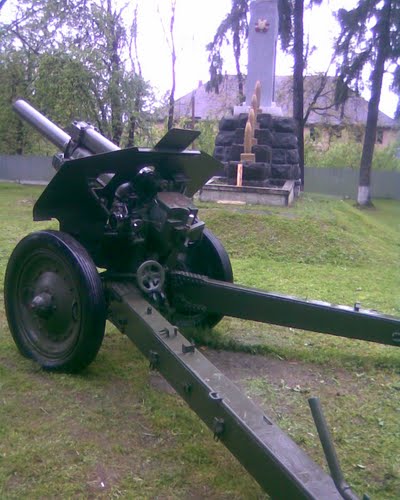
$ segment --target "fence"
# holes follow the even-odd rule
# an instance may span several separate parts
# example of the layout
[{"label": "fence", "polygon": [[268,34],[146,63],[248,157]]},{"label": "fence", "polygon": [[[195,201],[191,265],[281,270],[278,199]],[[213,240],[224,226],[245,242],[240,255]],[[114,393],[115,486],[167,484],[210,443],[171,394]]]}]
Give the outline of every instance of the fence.
[{"label": "fence", "polygon": [[11,181],[29,184],[47,184],[53,176],[55,172],[52,166],[52,157],[46,156],[42,157],[36,156],[22,156],[0,155],[0,181]]},{"label": "fence", "polygon": [[[349,168],[327,168],[305,167],[305,191],[351,198],[356,200],[358,185],[359,171]],[[400,200],[400,172],[394,171],[383,171],[372,171],[371,185],[372,197],[379,198],[387,198]]]},{"label": "fence", "polygon": [[[305,188],[306,192],[311,192],[345,197],[356,198],[358,186],[358,170],[354,170],[349,168],[322,168],[306,167],[305,172]],[[0,155],[0,181],[11,181],[23,183],[42,184],[48,183],[54,174],[51,164],[52,157],[18,156]],[[400,172],[388,171],[373,171],[371,187],[372,191],[372,196],[376,198],[387,198],[400,200]]]}]

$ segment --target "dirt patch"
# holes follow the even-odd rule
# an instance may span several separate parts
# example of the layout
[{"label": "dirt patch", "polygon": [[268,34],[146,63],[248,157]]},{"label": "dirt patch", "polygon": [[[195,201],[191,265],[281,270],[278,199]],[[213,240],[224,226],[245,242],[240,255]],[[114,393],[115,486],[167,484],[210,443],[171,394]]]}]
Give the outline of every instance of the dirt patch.
[{"label": "dirt patch", "polygon": [[[368,384],[368,379],[361,373],[352,373],[343,369],[323,367],[309,363],[283,360],[264,355],[256,355],[245,353],[226,351],[220,351],[208,349],[201,349],[202,354],[230,379],[242,388],[246,386],[246,381],[253,379],[262,379],[274,386],[279,386],[299,392],[316,392],[323,386],[323,393],[334,396],[340,396],[342,392],[359,391]],[[158,372],[152,372],[150,382],[153,388],[169,393],[175,393],[173,389]]]}]

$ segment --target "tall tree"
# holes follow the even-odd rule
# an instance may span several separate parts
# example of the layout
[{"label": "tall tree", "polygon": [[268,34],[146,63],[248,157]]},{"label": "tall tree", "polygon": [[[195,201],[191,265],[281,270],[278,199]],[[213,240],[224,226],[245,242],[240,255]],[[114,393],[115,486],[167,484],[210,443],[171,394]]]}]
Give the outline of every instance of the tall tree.
[{"label": "tall tree", "polygon": [[398,65],[400,61],[400,47],[398,29],[400,22],[400,6],[398,0],[359,0],[358,6],[351,10],[342,9],[338,11],[338,17],[341,27],[341,33],[337,41],[337,51],[342,57],[339,74],[336,96],[338,104],[343,103],[347,97],[349,85],[357,85],[361,78],[363,70],[371,66],[370,86],[371,96],[369,101],[367,119],[360,167],[357,203],[363,207],[372,205],[371,194],[371,175],[372,161],[376,136],[379,108],[385,64],[393,62]]},{"label": "tall tree", "polygon": [[139,9],[138,0],[133,10],[133,16],[128,39],[129,51],[130,69],[124,83],[125,87],[125,93],[124,108],[128,122],[126,140],[123,145],[127,147],[132,147],[135,143],[135,137],[139,134],[141,143],[149,144],[153,142],[151,139],[151,128],[153,117],[150,111],[151,105],[155,99],[153,94],[149,86],[143,78],[138,47],[138,37]]},{"label": "tall tree", "polygon": [[[305,64],[303,19],[304,15],[304,0],[278,0],[279,28],[279,33],[282,49],[292,54],[294,62],[293,79],[293,115],[296,122],[299,153],[299,163],[301,175],[302,186],[304,186],[304,125],[309,113],[304,114],[304,93],[303,84]],[[207,86],[209,90],[213,90],[217,92],[222,79],[223,60],[220,53],[222,44],[232,37],[238,80],[239,94],[243,99],[243,77],[240,70],[240,50],[248,35],[248,23],[247,18],[250,0],[232,0],[232,6],[231,11],[221,23],[212,42],[206,46],[209,52],[210,72],[210,80]],[[308,0],[307,6],[319,5],[324,0]]]},{"label": "tall tree", "polygon": [[[304,42],[304,11],[305,7],[304,0],[278,0],[279,24],[279,32],[281,44],[283,50],[292,54],[293,58],[293,86],[292,91],[293,115],[296,125],[296,132],[298,144],[299,158],[299,164],[301,180],[301,189],[304,190],[304,127],[311,110],[311,105],[304,111],[304,75],[306,66],[307,54]],[[323,90],[326,83],[326,79],[320,78],[320,85],[311,101],[314,105]],[[308,0],[307,7],[311,8],[315,5],[320,5],[323,0]]]},{"label": "tall tree", "polygon": [[244,97],[244,81],[240,64],[241,51],[244,43],[248,37],[248,22],[247,17],[249,9],[249,0],[232,0],[232,5],[231,10],[219,26],[212,42],[209,43],[206,48],[209,53],[210,70],[210,80],[207,85],[207,90],[212,91],[219,92],[219,86],[222,81],[222,75],[223,59],[221,56],[221,49],[224,43],[229,43],[230,38],[232,38],[232,45],[236,68],[236,72],[238,81],[238,91],[239,101],[243,103]]},{"label": "tall tree", "polygon": [[22,123],[12,111],[10,104],[14,99],[20,95],[25,95],[27,91],[26,66],[26,61],[23,55],[19,52],[12,50],[5,53],[0,53],[0,151],[6,154],[22,154],[25,148],[31,146],[29,138],[25,133]]},{"label": "tall tree", "polygon": [[175,90],[176,88],[176,53],[174,33],[175,18],[176,8],[176,0],[171,0],[171,11],[169,31],[169,36],[171,56],[171,78],[172,82],[169,97],[169,109],[168,116],[167,129],[169,130],[173,127],[174,115]]},{"label": "tall tree", "polygon": [[293,71],[293,117],[296,123],[296,133],[298,141],[299,162],[301,181],[301,189],[304,189],[304,85],[303,81],[304,75],[304,29],[303,25],[304,9],[304,0],[294,0],[293,11],[293,18],[294,22],[293,51],[294,64]]},{"label": "tall tree", "polygon": [[174,119],[175,101],[176,77],[176,57],[175,36],[174,32],[176,9],[176,0],[170,0],[170,18],[168,30],[166,29],[160,9],[160,4],[157,5],[157,9],[164,34],[165,40],[169,48],[171,56],[171,87],[168,93],[167,100],[168,111],[167,128],[169,131],[173,126]]},{"label": "tall tree", "polygon": [[[150,97],[148,85],[137,71],[138,63],[135,25],[130,31],[126,29],[125,22],[128,7],[109,0],[78,0],[72,3],[67,0],[20,0],[17,5],[15,18],[6,24],[0,24],[0,58],[5,61],[10,60],[10,54],[18,53],[23,63],[19,88],[25,89],[19,95],[25,97],[59,121],[60,125],[67,125],[72,117],[81,117],[91,121],[107,136],[117,144],[126,143],[133,145],[134,137],[140,122],[138,117],[147,105]],[[16,96],[7,94],[3,87],[0,91],[0,101],[4,98],[9,102]],[[13,66],[7,63],[0,68],[0,73]],[[137,8],[133,16],[133,21],[137,26]]]}]

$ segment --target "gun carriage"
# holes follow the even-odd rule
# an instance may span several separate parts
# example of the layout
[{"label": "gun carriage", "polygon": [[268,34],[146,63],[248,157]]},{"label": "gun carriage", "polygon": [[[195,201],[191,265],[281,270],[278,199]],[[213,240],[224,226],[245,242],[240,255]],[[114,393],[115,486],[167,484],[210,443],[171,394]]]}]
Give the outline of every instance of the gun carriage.
[{"label": "gun carriage", "polygon": [[69,133],[64,132],[26,102],[18,99],[14,104],[15,111],[62,151],[52,159],[57,172],[34,205],[33,220],[58,219],[60,231],[47,230],[31,233],[18,243],[8,262],[4,288],[6,313],[11,333],[20,352],[49,370],[74,372],[83,369],[93,361],[102,343],[106,318],[129,337],[149,360],[151,367],[159,371],[271,496],[275,498],[309,498],[318,499],[357,498],[343,479],[317,401],[311,403],[332,476],[328,475],[318,466],[252,402],[245,396],[183,336],[179,329],[190,327],[213,327],[226,315],[396,346],[400,346],[400,320],[374,311],[303,300],[235,285],[229,258],[220,241],[205,227],[191,198],[221,166],[219,162],[205,153],[186,149],[200,133],[196,131],[173,129],[152,149],[138,148],[120,149],[85,122],[74,122]]}]

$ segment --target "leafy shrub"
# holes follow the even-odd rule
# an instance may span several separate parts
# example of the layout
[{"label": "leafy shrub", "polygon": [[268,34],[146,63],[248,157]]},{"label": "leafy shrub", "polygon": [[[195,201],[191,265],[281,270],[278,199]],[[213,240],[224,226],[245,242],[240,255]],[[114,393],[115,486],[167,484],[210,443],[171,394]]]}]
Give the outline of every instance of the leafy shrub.
[{"label": "leafy shrub", "polygon": [[[194,143],[194,148],[205,152],[212,155],[214,150],[215,144],[215,139],[218,133],[218,120],[200,120],[195,123],[195,129],[201,132],[200,136],[196,140]],[[177,120],[174,126],[180,128],[192,128],[192,121],[186,118],[182,118]],[[167,130],[165,125],[164,134]]]},{"label": "leafy shrub", "polygon": [[197,145],[198,149],[212,155],[214,150],[215,144],[215,139],[217,135],[218,131],[218,120],[202,120],[196,124],[195,128],[201,132],[201,134],[197,140]]},{"label": "leafy shrub", "polygon": [[[333,168],[348,168],[359,169],[361,160],[362,144],[354,141],[348,141],[344,142],[338,141],[332,142],[328,150],[322,150],[320,145],[316,144],[312,141],[305,141],[305,165],[310,167]],[[399,146],[398,144],[392,144],[384,148],[375,148],[372,168],[375,170],[396,170],[400,171],[400,158],[395,156]]]},{"label": "leafy shrub", "polygon": [[397,155],[400,143],[396,142],[384,148],[375,148],[373,162],[373,169],[378,170],[395,170],[400,171],[400,159]]}]

